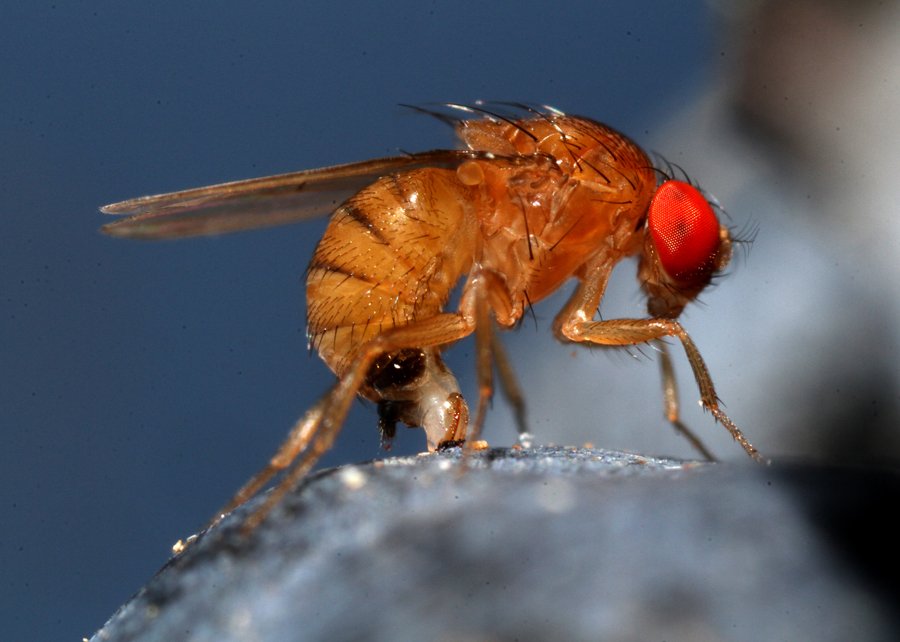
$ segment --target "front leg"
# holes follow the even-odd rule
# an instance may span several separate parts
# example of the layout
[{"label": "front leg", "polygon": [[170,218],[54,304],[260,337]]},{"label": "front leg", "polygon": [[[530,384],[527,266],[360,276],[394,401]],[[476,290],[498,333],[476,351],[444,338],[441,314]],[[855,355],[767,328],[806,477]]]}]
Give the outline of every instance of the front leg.
[{"label": "front leg", "polygon": [[628,346],[671,337],[677,338],[684,348],[700,391],[702,405],[729,431],[732,436],[754,460],[762,462],[763,458],[735,424],[720,407],[710,374],[696,346],[678,321],[666,318],[624,319],[593,321],[592,317],[603,294],[611,269],[611,265],[600,265],[589,276],[595,277],[582,281],[572,298],[557,317],[554,326],[555,335],[562,341],[583,342],[608,346]]}]

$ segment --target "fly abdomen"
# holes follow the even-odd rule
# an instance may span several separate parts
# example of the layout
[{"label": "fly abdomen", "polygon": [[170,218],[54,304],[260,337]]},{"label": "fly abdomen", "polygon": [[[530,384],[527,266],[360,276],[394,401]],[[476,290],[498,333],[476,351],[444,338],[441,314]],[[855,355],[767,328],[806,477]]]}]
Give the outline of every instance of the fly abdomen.
[{"label": "fly abdomen", "polygon": [[403,174],[383,177],[351,198],[336,210],[313,256],[307,275],[308,333],[310,344],[339,376],[359,346],[385,330],[439,312],[445,304],[452,288],[472,263],[476,225],[472,207],[472,189],[461,184],[452,170],[422,169]]}]

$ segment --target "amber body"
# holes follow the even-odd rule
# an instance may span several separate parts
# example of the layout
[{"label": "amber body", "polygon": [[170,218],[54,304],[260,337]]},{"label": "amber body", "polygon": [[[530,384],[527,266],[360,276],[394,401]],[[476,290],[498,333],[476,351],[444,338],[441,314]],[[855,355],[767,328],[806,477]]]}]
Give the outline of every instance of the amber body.
[{"label": "amber body", "polygon": [[[487,297],[491,315],[500,327],[513,327],[528,307],[550,294],[569,278],[582,275],[587,264],[599,261],[610,265],[641,250],[644,238],[636,232],[657,183],[651,161],[633,142],[607,127],[584,118],[560,117],[553,120],[538,118],[514,124],[466,121],[459,134],[472,151],[495,158],[479,156],[461,163],[456,169],[428,168],[386,176],[366,187],[337,209],[312,259],[307,277],[308,331],[311,344],[340,378],[362,345],[386,330],[443,312],[451,291],[462,277],[477,275],[490,279]],[[391,394],[409,397],[408,391],[376,390],[366,385],[362,392],[374,401],[395,400]],[[430,448],[439,445],[445,430],[427,425]],[[429,366],[435,373],[444,372],[437,349],[428,353]],[[443,376],[447,396],[459,390],[449,373]],[[427,409],[406,417],[420,426]]]},{"label": "amber body", "polygon": [[[612,346],[631,345],[671,337],[682,343],[700,389],[701,402],[754,459],[760,455],[720,407],[711,379],[698,350],[675,318],[730,260],[732,240],[697,189],[686,187],[708,212],[708,255],[692,269],[667,275],[648,227],[648,209],[660,189],[660,171],[634,142],[603,124],[552,110],[528,108],[525,118],[505,118],[481,108],[450,107],[483,115],[486,119],[452,119],[465,150],[430,152],[225,184],[127,201],[102,208],[108,213],[133,215],[103,228],[110,234],[143,238],[168,238],[221,233],[306,219],[323,212],[338,195],[353,194],[336,209],[310,263],[307,276],[308,341],[338,377],[337,383],[296,425],[268,466],[239,492],[228,508],[247,500],[275,474],[293,464],[293,468],[250,527],[329,449],[357,393],[377,403],[383,435],[391,437],[396,423],[425,427],[429,450],[477,437],[493,390],[494,367],[524,429],[524,403],[494,331],[516,325],[527,309],[574,277],[578,286],[552,324],[559,340]],[[650,318],[593,320],[611,272],[622,258],[639,254],[638,277],[647,296]],[[443,348],[474,333],[478,382],[477,412],[472,418],[457,382],[440,358]],[[680,421],[673,371],[665,345],[660,343],[665,415],[705,456],[712,457]],[[447,309],[452,291],[463,283],[457,309]]]}]

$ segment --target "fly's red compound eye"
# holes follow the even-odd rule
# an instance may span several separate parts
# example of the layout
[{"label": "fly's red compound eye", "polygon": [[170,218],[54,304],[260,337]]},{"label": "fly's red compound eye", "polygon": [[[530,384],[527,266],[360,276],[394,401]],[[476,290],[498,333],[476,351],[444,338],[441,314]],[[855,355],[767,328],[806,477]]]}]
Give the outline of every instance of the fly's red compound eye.
[{"label": "fly's red compound eye", "polygon": [[668,180],[658,187],[649,207],[648,224],[654,245],[663,268],[669,276],[677,280],[689,280],[692,276],[709,271],[716,257],[720,242],[719,222],[711,206],[699,190],[687,183],[675,180]]}]

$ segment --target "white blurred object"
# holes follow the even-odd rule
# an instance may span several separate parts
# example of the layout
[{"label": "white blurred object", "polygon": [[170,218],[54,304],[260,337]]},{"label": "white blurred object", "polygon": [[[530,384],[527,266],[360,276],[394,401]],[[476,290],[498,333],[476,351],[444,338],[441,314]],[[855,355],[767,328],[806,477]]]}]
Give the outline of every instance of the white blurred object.
[{"label": "white blurred object", "polygon": [[[724,397],[730,412],[766,453],[898,457],[900,450],[897,420],[900,415],[900,230],[900,119],[900,4],[890,3],[765,2],[726,31],[726,40],[744,46],[734,68],[724,69],[723,87],[709,91],[672,121],[660,138],[659,149],[679,151],[671,160],[686,167],[716,194],[740,227],[751,216],[761,228],[746,266],[736,266],[741,281],[726,278],[715,306],[710,306],[717,323],[707,332],[721,335],[712,347],[743,357],[741,383],[747,394]],[[735,128],[735,105],[754,128],[742,137]],[[729,327],[738,329],[740,352],[727,347]]]}]

